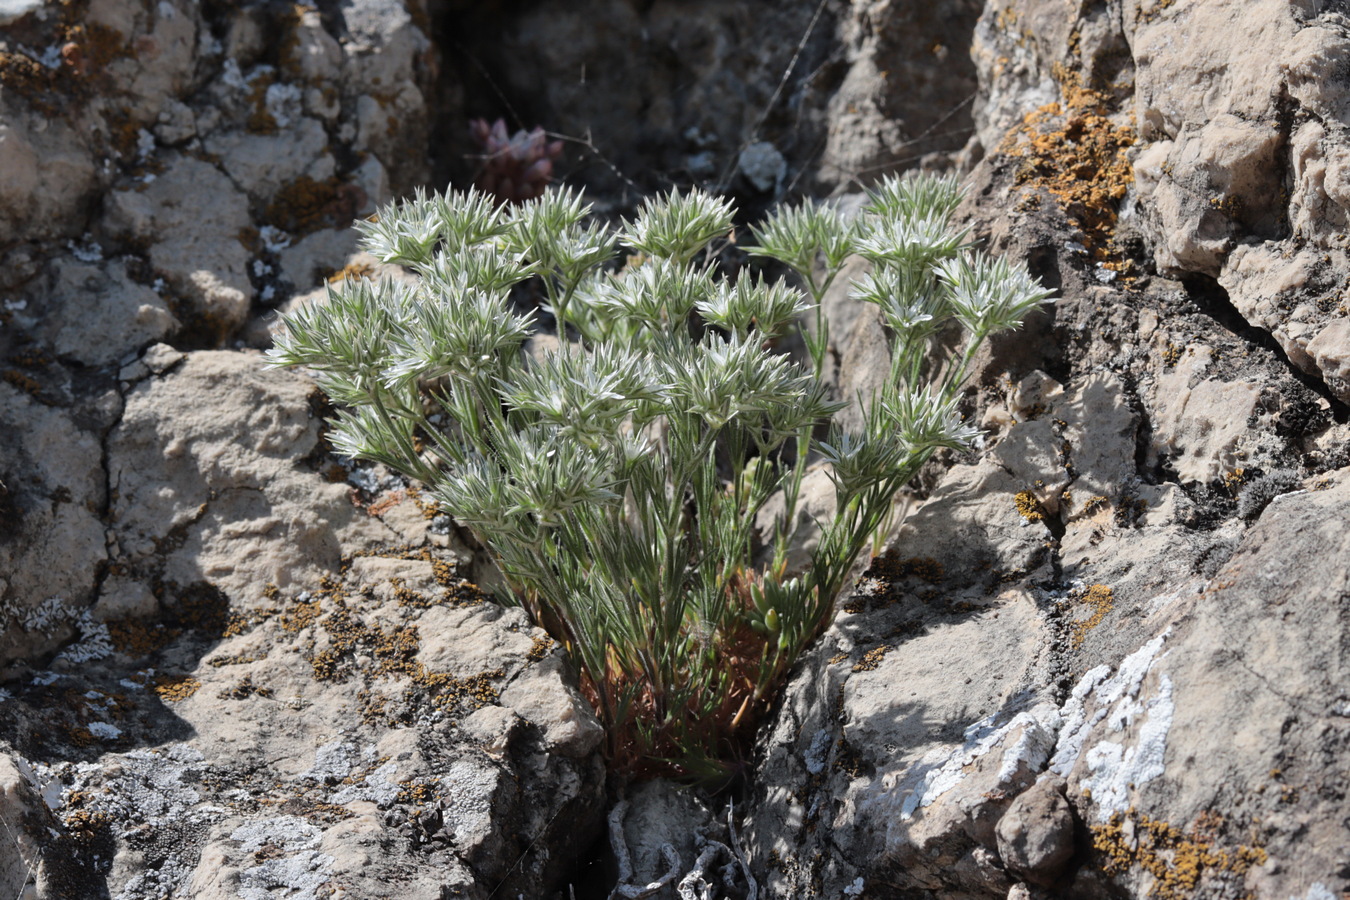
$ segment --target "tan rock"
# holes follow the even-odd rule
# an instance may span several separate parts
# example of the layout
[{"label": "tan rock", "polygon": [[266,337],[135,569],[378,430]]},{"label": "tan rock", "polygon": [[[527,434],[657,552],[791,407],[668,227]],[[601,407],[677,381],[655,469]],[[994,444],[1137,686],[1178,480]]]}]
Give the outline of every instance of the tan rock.
[{"label": "tan rock", "polygon": [[164,273],[171,286],[188,300],[196,322],[224,338],[245,322],[253,291],[248,275],[249,255],[239,238],[251,224],[247,200],[218,168],[194,158],[182,157],[172,161],[166,171],[143,190],[116,190],[107,197],[106,224],[121,239],[150,244],[149,258],[154,268]]}]

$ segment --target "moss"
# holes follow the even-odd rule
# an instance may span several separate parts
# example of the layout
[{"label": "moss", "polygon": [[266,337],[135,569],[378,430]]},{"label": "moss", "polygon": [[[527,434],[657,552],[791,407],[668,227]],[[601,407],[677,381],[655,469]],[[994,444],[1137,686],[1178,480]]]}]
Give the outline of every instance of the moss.
[{"label": "moss", "polygon": [[1267,861],[1266,851],[1258,846],[1244,845],[1223,849],[1216,846],[1217,835],[1222,827],[1222,818],[1213,812],[1202,814],[1188,832],[1162,821],[1155,820],[1131,810],[1126,817],[1116,814],[1105,824],[1092,826],[1093,847],[1099,857],[1102,872],[1110,876],[1118,876],[1134,868],[1142,869],[1152,875],[1153,883],[1148,896],[1160,900],[1184,900],[1194,895],[1208,873],[1229,873],[1240,876]]}]

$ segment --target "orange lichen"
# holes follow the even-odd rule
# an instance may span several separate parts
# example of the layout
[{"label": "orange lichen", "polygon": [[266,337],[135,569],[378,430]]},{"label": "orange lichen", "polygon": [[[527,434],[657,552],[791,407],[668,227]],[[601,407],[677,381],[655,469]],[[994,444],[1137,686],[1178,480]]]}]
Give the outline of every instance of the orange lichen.
[{"label": "orange lichen", "polygon": [[106,622],[114,649],[118,652],[136,658],[146,656],[161,649],[181,633],[179,629],[168,627],[160,623],[148,624],[142,620],[131,618],[124,618]]},{"label": "orange lichen", "polygon": [[187,699],[194,695],[201,687],[201,681],[189,675],[159,675],[153,680],[151,689],[162,699],[169,702],[179,702]]},{"label": "orange lichen", "polygon": [[555,643],[551,638],[536,636],[532,638],[532,645],[531,649],[527,654],[527,659],[531,661],[539,661],[546,657],[555,645]]},{"label": "orange lichen", "polygon": [[1107,95],[1083,86],[1078,76],[1059,66],[1055,71],[1064,101],[1047,104],[1025,115],[1023,122],[1006,134],[998,152],[1020,161],[1015,177],[1018,184],[1046,191],[1058,201],[1072,222],[1083,234],[1085,250],[1109,268],[1121,267],[1109,249],[1117,222],[1117,206],[1133,182],[1133,170],[1126,154],[1137,138],[1133,125],[1119,125],[1109,115]]},{"label": "orange lichen", "polygon": [[1231,849],[1218,849],[1214,844],[1221,820],[1214,814],[1205,814],[1188,833],[1165,822],[1155,820],[1131,810],[1127,815],[1131,821],[1115,813],[1106,824],[1092,826],[1093,846],[1101,858],[1101,869],[1109,876],[1120,875],[1136,866],[1146,871],[1154,878],[1149,897],[1159,900],[1183,900],[1193,896],[1207,872],[1227,872],[1241,877],[1252,868],[1266,863],[1268,853],[1259,846],[1240,845]]},{"label": "orange lichen", "polygon": [[328,276],[326,280],[331,284],[337,284],[348,280],[365,279],[371,277],[375,270],[373,266],[365,262],[354,262],[348,264],[341,269]]},{"label": "orange lichen", "polygon": [[883,645],[869,651],[856,663],[852,666],[852,672],[871,671],[877,669],[886,655],[892,648],[888,645]]},{"label": "orange lichen", "polygon": [[364,192],[356,185],[346,183],[335,177],[319,181],[305,175],[280,187],[267,207],[264,216],[265,221],[294,235],[305,235],[324,228],[345,228],[354,220],[357,210],[366,202]]}]

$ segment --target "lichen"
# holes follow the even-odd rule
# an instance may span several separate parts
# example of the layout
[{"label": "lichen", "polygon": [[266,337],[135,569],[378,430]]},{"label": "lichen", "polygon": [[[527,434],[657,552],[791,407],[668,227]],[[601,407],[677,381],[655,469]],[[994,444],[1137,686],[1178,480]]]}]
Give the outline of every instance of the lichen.
[{"label": "lichen", "polygon": [[1032,491],[1024,490],[1014,495],[1014,502],[1017,512],[1028,522],[1039,522],[1045,520],[1045,510]]},{"label": "lichen", "polygon": [[154,678],[151,689],[162,699],[168,702],[180,702],[193,696],[201,688],[201,681],[189,675],[159,675]]},{"label": "lichen", "polygon": [[1110,117],[1110,98],[1104,93],[1083,86],[1079,77],[1061,66],[1054,71],[1061,88],[1062,101],[1049,103],[1027,114],[1021,123],[1006,134],[998,152],[1019,161],[1015,176],[1017,184],[1032,190],[1044,190],[1056,199],[1073,224],[1082,232],[1084,248],[1103,268],[1121,271],[1125,265],[1111,246],[1118,217],[1117,206],[1133,183],[1133,170],[1127,154],[1136,141],[1134,125],[1119,125]]},{"label": "lichen", "polygon": [[1094,584],[1084,591],[1077,601],[1091,611],[1089,617],[1074,624],[1072,638],[1074,647],[1080,647],[1091,630],[1101,623],[1114,606],[1114,597],[1112,588],[1101,584]]},{"label": "lichen", "polygon": [[1268,853],[1258,845],[1240,845],[1226,849],[1216,846],[1217,814],[1206,811],[1188,832],[1130,809],[1125,815],[1114,814],[1107,823],[1092,826],[1093,848],[1099,856],[1102,871],[1109,876],[1117,876],[1137,867],[1149,873],[1153,880],[1148,896],[1157,900],[1185,900],[1193,895],[1207,874],[1228,873],[1240,877],[1252,868],[1266,863]]},{"label": "lichen", "polygon": [[279,188],[264,212],[265,222],[294,236],[302,236],[326,228],[344,228],[351,224],[359,207],[364,203],[365,197],[360,188],[334,177],[319,181],[305,174]]},{"label": "lichen", "polygon": [[883,645],[869,651],[856,663],[851,667],[853,672],[871,671],[877,669],[885,656],[892,648],[887,645]]}]

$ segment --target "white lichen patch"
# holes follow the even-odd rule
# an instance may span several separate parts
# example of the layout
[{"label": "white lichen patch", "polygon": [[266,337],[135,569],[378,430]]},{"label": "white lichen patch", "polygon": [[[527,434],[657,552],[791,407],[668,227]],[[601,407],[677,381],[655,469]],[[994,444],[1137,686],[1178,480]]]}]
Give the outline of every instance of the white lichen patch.
[{"label": "white lichen patch", "polygon": [[63,651],[55,658],[77,664],[98,660],[111,655],[113,648],[109,631],[105,624],[95,620],[88,609],[77,609],[70,606],[62,597],[51,597],[28,611],[22,622],[25,631],[39,633],[50,637],[59,627],[72,624],[80,633],[80,640]]},{"label": "white lichen patch", "polygon": [[276,900],[283,897],[289,900],[317,900],[319,890],[328,883],[334,861],[332,857],[317,851],[323,832],[320,828],[302,819],[290,815],[252,822],[239,826],[229,837],[239,842],[242,856],[256,858],[265,847],[269,854],[280,854],[239,872],[239,897],[243,900]]},{"label": "white lichen patch", "polygon": [[[1092,796],[1098,821],[1104,821],[1130,807],[1130,792],[1163,774],[1166,746],[1175,708],[1172,696],[1172,682],[1165,674],[1159,679],[1157,692],[1152,697],[1140,698],[1144,680],[1160,657],[1159,653],[1170,632],[1163,632],[1126,658],[1113,676],[1105,666],[1095,668],[1083,676],[1063,708],[1064,724],[1049,769],[1066,778],[1082,759],[1087,769],[1080,782]],[[1137,720],[1140,724],[1133,741],[1105,739],[1086,747],[1090,734],[1103,723],[1108,734],[1124,734]]]},{"label": "white lichen patch", "polygon": [[358,801],[371,801],[382,808],[387,808],[395,802],[401,789],[399,784],[394,780],[397,770],[397,764],[391,761],[385,763],[359,781],[345,786],[330,795],[327,802],[340,805]]},{"label": "white lichen patch", "polygon": [[303,95],[299,88],[292,84],[279,82],[269,85],[266,91],[264,103],[267,111],[274,119],[278,128],[288,127],[294,119],[301,117]]},{"label": "white lichen patch", "polygon": [[997,777],[1000,784],[1009,783],[1019,770],[1035,772],[1044,766],[1054,745],[1059,723],[1059,712],[1049,705],[1042,704],[1027,712],[1018,713],[1003,725],[996,725],[999,713],[979,720],[964,731],[964,743],[956,749],[943,748],[926,755],[918,765],[909,768],[910,777],[897,788],[904,798],[900,811],[900,820],[908,820],[920,809],[928,806],[960,783],[966,775],[966,768],[1001,745],[1005,745]]},{"label": "white lichen patch", "polygon": [[1096,808],[1096,816],[1099,821],[1107,821],[1113,813],[1123,812],[1130,808],[1130,792],[1163,774],[1165,752],[1174,709],[1171,679],[1165,675],[1161,677],[1158,694],[1142,705],[1145,715],[1136,744],[1128,747],[1115,741],[1102,741],[1090,748],[1085,757],[1088,772],[1081,780],[1082,786],[1091,792]]},{"label": "white lichen patch", "polygon": [[88,610],[83,610],[73,621],[81,636],[80,640],[57,655],[57,659],[79,664],[105,658],[113,653],[111,636],[107,625],[94,619]]},{"label": "white lichen patch", "polygon": [[94,721],[89,723],[87,727],[90,733],[95,737],[100,739],[109,741],[117,739],[122,733],[120,729],[110,723]]},{"label": "white lichen patch", "polygon": [[182,895],[182,890],[188,883],[192,874],[191,868],[177,858],[171,856],[163,860],[156,868],[148,868],[138,873],[127,882],[117,896],[115,900],[171,900]]},{"label": "white lichen patch", "polygon": [[498,787],[501,776],[500,770],[465,760],[458,760],[451,765],[447,773],[440,778],[446,802],[444,813],[446,829],[460,846],[469,845],[474,839],[491,832],[492,800]]},{"label": "white lichen patch", "polygon": [[350,775],[356,764],[354,746],[346,742],[339,740],[320,746],[315,752],[315,761],[311,768],[298,777],[320,782],[335,781],[343,779]]}]

